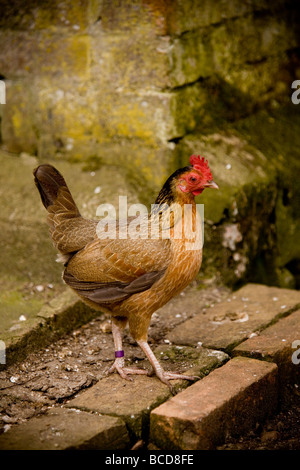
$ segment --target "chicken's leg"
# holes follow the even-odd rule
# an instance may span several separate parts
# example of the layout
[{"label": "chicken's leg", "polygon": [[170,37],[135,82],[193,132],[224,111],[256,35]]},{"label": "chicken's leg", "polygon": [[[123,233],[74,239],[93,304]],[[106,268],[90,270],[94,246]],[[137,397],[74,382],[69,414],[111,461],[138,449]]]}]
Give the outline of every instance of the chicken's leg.
[{"label": "chicken's leg", "polygon": [[179,379],[190,380],[195,380],[199,378],[195,376],[190,376],[182,374],[164,371],[161,365],[155,356],[148,343],[145,341],[139,340],[141,341],[136,341],[146,355],[152,366],[155,373],[160,380],[164,383],[169,386],[170,389],[173,393],[172,387],[169,380]]},{"label": "chicken's leg", "polygon": [[[112,321],[112,332],[114,340],[115,350],[115,356],[116,358],[113,364],[108,371],[109,373],[116,372],[124,379],[129,380],[133,380],[127,375],[136,375],[140,374],[147,375],[153,375],[144,369],[125,367],[124,352],[122,348],[122,335],[120,327]],[[190,380],[194,380],[199,377],[191,376],[182,374],[164,371],[164,370],[155,356],[147,341],[139,340],[137,343],[146,355],[157,377],[170,388],[173,393],[173,390],[169,380],[179,379]]]},{"label": "chicken's leg", "polygon": [[142,369],[130,368],[125,366],[124,352],[122,348],[122,337],[121,328],[112,321],[112,332],[114,341],[115,349],[115,359],[114,363],[107,372],[111,373],[115,371],[124,379],[129,380],[133,380],[127,375],[132,374],[142,374],[147,375],[149,371]]}]

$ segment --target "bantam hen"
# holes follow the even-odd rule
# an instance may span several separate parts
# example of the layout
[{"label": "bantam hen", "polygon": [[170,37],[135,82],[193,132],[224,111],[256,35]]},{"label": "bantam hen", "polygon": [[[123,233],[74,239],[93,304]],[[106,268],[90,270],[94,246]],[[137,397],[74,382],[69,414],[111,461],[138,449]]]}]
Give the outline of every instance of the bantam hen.
[{"label": "bantam hen", "polygon": [[200,194],[206,188],[219,188],[214,181],[207,162],[199,156],[191,155],[190,165],[175,171],[167,180],[161,190],[149,215],[147,215],[137,236],[126,236],[132,218],[125,223],[117,221],[113,237],[107,232],[99,230],[99,221],[89,220],[82,217],[63,177],[52,165],[44,164],[37,167],[34,171],[35,183],[39,191],[43,204],[49,213],[47,219],[52,240],[64,265],[63,279],[79,296],[84,302],[96,309],[112,315],[112,330],[115,348],[115,360],[109,372],[117,371],[123,379],[129,379],[128,374],[150,374],[145,370],[125,366],[122,344],[122,331],[128,322],[131,335],[148,358],[157,377],[171,388],[170,379],[184,379],[191,380],[195,378],[182,374],[164,371],[147,342],[147,334],[152,314],[185,288],[196,276],[199,271],[202,260],[202,244],[201,221],[195,202],[195,196]]}]

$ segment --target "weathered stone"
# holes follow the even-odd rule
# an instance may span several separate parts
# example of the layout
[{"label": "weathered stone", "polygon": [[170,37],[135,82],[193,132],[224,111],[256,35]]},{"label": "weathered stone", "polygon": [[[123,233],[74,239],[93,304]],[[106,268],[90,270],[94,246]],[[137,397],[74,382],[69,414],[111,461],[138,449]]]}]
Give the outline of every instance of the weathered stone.
[{"label": "weathered stone", "polygon": [[168,4],[168,2],[154,1],[150,0],[145,2],[141,2],[138,0],[122,0],[121,2],[118,0],[103,0],[101,3],[101,14],[102,24],[105,31],[117,33],[121,32],[134,33],[141,30],[146,35],[150,30],[153,35],[158,34],[163,36],[166,32],[166,15]]},{"label": "weathered stone", "polygon": [[169,400],[151,412],[150,423],[150,439],[161,449],[193,450],[212,449],[224,441],[225,437],[229,435],[239,435],[248,430],[258,422],[262,421],[276,409],[277,401],[277,365],[246,358],[239,357],[233,359],[198,382]]},{"label": "weathered stone", "polygon": [[29,421],[13,428],[0,436],[0,449],[5,450],[108,450],[125,449],[129,444],[129,439],[125,424],[122,420],[114,417],[104,416],[100,416],[96,414],[91,414],[78,410],[73,410],[62,408],[55,408],[40,416],[33,418]]},{"label": "weathered stone", "polygon": [[171,82],[169,77],[170,67],[169,51],[173,47],[171,38],[168,36],[155,36],[147,34],[142,30],[139,34],[129,35],[126,32],[121,34],[103,34],[103,30],[99,30],[92,35],[91,40],[91,71],[96,80],[104,83],[110,91],[119,90],[119,94],[123,92],[133,91],[137,91],[141,92],[157,90],[171,86]]},{"label": "weathered stone", "polygon": [[171,341],[177,344],[195,345],[200,342],[205,347],[224,350],[228,352],[255,332],[263,329],[270,325],[281,317],[294,310],[300,305],[300,291],[270,287],[262,285],[248,284],[233,294],[228,299],[213,306],[204,313],[200,313],[183,323],[177,326],[168,336]]},{"label": "weathered stone", "polygon": [[[202,27],[218,24],[226,20],[228,20],[246,15],[252,12],[258,12],[262,10],[267,10],[270,6],[266,0],[258,0],[242,3],[237,0],[226,1],[222,0],[218,0],[213,3],[209,0],[193,1],[195,0],[173,0],[168,11],[168,31],[171,33],[180,35],[187,31],[193,30]],[[283,0],[281,2],[277,2],[277,6],[284,4]]]},{"label": "weathered stone", "polygon": [[34,154],[37,148],[37,137],[35,131],[35,120],[36,106],[35,93],[29,81],[17,82],[6,80],[6,99],[7,103],[3,105],[2,113],[1,132],[4,148],[10,152],[18,153],[22,151],[28,152]]},{"label": "weathered stone", "polygon": [[[273,251],[273,277],[270,271],[264,279],[283,286],[280,271],[285,268],[290,268],[289,263],[293,265],[300,256],[300,246],[297,241],[300,235],[300,226],[298,214],[300,190],[297,180],[294,175],[299,173],[300,169],[299,149],[300,145],[299,130],[300,117],[297,106],[292,105],[274,111],[269,115],[264,111],[239,122],[236,127],[240,135],[245,137],[250,145],[255,147],[267,157],[267,167],[268,173],[275,169],[278,176],[276,187],[277,196],[274,208],[274,228],[276,232],[276,251]],[[265,271],[269,266],[258,259],[254,272]],[[276,280],[276,273],[279,268],[278,278]],[[287,127],[286,120],[290,123]],[[287,90],[288,95],[291,92]]]},{"label": "weathered stone", "polygon": [[27,29],[33,31],[46,29],[48,28],[52,30],[57,28],[69,30],[75,32],[82,30],[99,19],[100,11],[101,1],[97,0],[80,0],[75,2],[71,0],[57,0],[45,1],[41,4],[40,0],[28,0],[25,5],[22,0],[17,0],[12,3],[8,0],[2,0],[2,14],[0,20],[0,25],[2,29],[24,30]]},{"label": "weathered stone", "polygon": [[209,374],[211,371],[220,366],[229,360],[229,356],[222,351],[203,348],[202,347],[194,348],[185,346],[171,345],[165,344],[167,345],[160,345],[154,349],[154,353],[165,370],[179,372],[184,371],[184,373],[201,378]]},{"label": "weathered stone", "polygon": [[95,385],[82,393],[68,403],[68,407],[76,408],[120,417],[124,420],[132,433],[137,437],[144,437],[144,433],[148,425],[150,411],[157,406],[169,398],[171,394],[168,386],[164,384],[154,377],[140,376],[133,376],[133,381],[126,381],[116,374],[112,376],[102,379]]},{"label": "weathered stone", "polygon": [[1,70],[5,70],[5,77],[8,79],[14,79],[33,75],[42,76],[51,76],[55,77],[72,76],[79,78],[87,79],[89,75],[90,37],[87,35],[62,36],[61,34],[50,34],[46,32],[41,32],[34,35],[30,32],[24,31],[2,31],[0,36],[2,45],[2,51],[0,55],[0,66]]},{"label": "weathered stone", "polygon": [[300,321],[300,309],[287,317],[279,320],[279,321],[262,331],[259,335],[252,337],[236,347],[233,351],[233,356],[247,356],[274,362],[278,365],[278,374],[280,391],[284,400],[288,388],[295,390],[295,386],[298,386],[300,382]]}]

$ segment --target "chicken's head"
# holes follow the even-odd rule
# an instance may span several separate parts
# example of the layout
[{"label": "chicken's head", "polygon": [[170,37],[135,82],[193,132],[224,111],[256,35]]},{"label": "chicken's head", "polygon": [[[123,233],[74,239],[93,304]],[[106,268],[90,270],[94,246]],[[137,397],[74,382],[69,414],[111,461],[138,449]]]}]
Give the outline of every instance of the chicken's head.
[{"label": "chicken's head", "polygon": [[191,166],[185,168],[183,172],[179,175],[178,180],[178,189],[185,193],[190,193],[195,196],[201,194],[205,188],[213,188],[218,189],[218,185],[214,181],[207,161],[203,157],[192,155],[190,158],[190,162]]}]

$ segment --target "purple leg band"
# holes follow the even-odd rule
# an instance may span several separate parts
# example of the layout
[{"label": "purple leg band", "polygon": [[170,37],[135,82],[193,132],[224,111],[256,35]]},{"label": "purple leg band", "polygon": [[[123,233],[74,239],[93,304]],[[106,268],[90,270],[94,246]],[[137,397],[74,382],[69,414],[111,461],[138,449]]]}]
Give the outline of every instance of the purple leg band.
[{"label": "purple leg band", "polygon": [[115,351],[115,357],[117,358],[124,357],[124,351],[122,350],[118,350],[120,351]]}]

